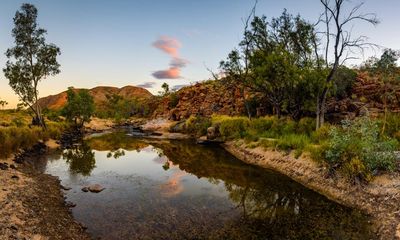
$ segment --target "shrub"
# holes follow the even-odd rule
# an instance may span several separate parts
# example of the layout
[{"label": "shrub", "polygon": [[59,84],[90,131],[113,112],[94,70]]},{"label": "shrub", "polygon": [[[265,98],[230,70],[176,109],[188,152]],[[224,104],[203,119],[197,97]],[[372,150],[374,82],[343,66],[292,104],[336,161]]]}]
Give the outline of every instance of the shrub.
[{"label": "shrub", "polygon": [[397,146],[397,141],[379,135],[379,128],[377,122],[371,120],[367,118],[361,118],[352,122],[350,121],[343,121],[342,127],[332,127],[332,128],[329,134],[328,147],[325,153],[325,159],[332,168],[342,170],[353,178],[357,177],[361,179],[368,180],[368,176],[379,170],[387,170],[391,171],[395,169],[395,164],[396,156],[394,152]]},{"label": "shrub", "polygon": [[309,136],[314,132],[316,124],[315,118],[306,117],[301,119],[300,119],[298,123],[297,122],[296,132],[300,134],[305,134]]},{"label": "shrub", "polygon": [[212,120],[213,125],[218,125],[221,136],[225,139],[229,139],[242,138],[246,135],[246,132],[249,126],[249,119],[245,117],[238,117],[218,116],[214,116],[213,115]]},{"label": "shrub", "polygon": [[311,137],[312,141],[317,144],[322,142],[328,139],[329,138],[329,134],[331,129],[331,125],[330,125],[326,123],[324,125],[317,130],[313,132],[312,131]]},{"label": "shrub", "polygon": [[65,124],[59,123],[47,123],[47,130],[43,131],[40,127],[34,126],[30,128],[26,126],[20,127],[14,127],[0,128],[0,157],[7,157],[11,154],[16,152],[20,149],[30,148],[31,147],[41,140],[45,141],[51,138],[56,139],[60,137],[62,132],[65,128]]},{"label": "shrub", "polygon": [[178,105],[179,101],[179,97],[177,93],[176,92],[172,92],[169,94],[169,98],[168,96],[169,100],[168,105],[170,109],[172,109],[176,107]]},{"label": "shrub", "polygon": [[207,130],[211,125],[211,121],[209,118],[197,116],[190,116],[186,121],[184,127],[186,133],[189,133],[198,136],[202,136],[207,134]]},{"label": "shrub", "polygon": [[[388,113],[386,119],[386,123],[385,134],[389,135],[388,136],[396,138],[398,140],[400,140],[400,114],[396,113]],[[380,123],[383,124],[383,123],[384,122]]]},{"label": "shrub", "polygon": [[17,127],[22,127],[26,125],[24,119],[20,117],[17,117],[12,119],[12,124]]},{"label": "shrub", "polygon": [[278,118],[274,116],[269,116],[271,117],[262,117],[250,120],[250,128],[258,132],[264,132],[269,131],[274,124],[278,121]]}]

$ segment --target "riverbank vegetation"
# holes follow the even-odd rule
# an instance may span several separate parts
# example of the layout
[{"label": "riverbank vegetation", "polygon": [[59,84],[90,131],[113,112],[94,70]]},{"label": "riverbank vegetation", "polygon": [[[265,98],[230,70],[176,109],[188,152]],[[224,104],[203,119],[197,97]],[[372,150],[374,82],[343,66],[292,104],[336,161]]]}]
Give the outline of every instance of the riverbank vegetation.
[{"label": "riverbank vegetation", "polygon": [[7,157],[23,149],[28,149],[40,141],[46,141],[50,139],[58,139],[66,128],[68,126],[65,122],[46,120],[46,129],[42,129],[41,127],[31,125],[31,115],[24,110],[19,111],[13,110],[0,110],[0,157],[2,158]]},{"label": "riverbank vegetation", "polygon": [[390,114],[385,125],[389,126],[383,134],[381,130],[384,124],[384,118],[374,119],[367,117],[358,118],[354,120],[345,120],[338,124],[327,124],[315,131],[315,119],[306,117],[296,121],[288,117],[269,116],[250,119],[246,117],[235,117],[214,115],[208,119],[201,117],[192,117],[182,123],[176,124],[181,128],[172,127],[176,130],[181,131],[197,136],[206,135],[207,129],[211,127],[217,131],[216,138],[224,141],[244,139],[249,148],[262,147],[266,149],[273,149],[283,151],[288,154],[293,153],[296,158],[306,153],[315,160],[326,165],[332,173],[339,171],[351,180],[357,179],[368,181],[381,171],[392,171],[397,170],[397,156],[395,152],[399,147],[398,137],[400,132],[399,121],[400,117],[396,114]]}]

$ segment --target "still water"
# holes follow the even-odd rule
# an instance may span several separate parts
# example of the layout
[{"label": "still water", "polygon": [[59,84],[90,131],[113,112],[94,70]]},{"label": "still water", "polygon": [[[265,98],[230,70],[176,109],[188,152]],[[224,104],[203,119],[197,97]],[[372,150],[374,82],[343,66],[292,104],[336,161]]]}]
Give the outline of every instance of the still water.
[{"label": "still water", "polygon": [[[94,238],[109,239],[371,239],[371,234],[367,217],[354,210],[341,206],[279,174],[243,163],[219,147],[210,147],[200,146],[188,141],[152,141],[130,137],[123,132],[119,132],[88,138],[82,145],[48,156],[42,167],[45,172],[59,177],[63,185],[72,189],[66,192],[67,200],[76,204],[72,211],[74,218],[88,227],[88,231]],[[101,184],[106,189],[99,193],[82,192],[81,188],[91,184]]]}]

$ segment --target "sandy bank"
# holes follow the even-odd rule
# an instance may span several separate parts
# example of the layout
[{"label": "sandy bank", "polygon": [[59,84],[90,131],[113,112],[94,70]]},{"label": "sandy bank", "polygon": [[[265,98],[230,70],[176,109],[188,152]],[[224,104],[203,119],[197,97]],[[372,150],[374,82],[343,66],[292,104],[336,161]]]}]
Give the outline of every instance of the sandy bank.
[{"label": "sandy bank", "polygon": [[266,150],[260,147],[252,149],[248,148],[242,141],[236,141],[234,142],[228,142],[222,146],[232,154],[243,161],[250,164],[256,165],[276,171],[289,177],[305,186],[321,194],[334,201],[347,206],[358,209],[371,216],[374,229],[377,235],[377,239],[400,239],[400,178],[399,174],[388,174],[377,177],[370,183],[364,186],[351,184],[343,178],[339,177],[327,177],[327,170],[311,159],[304,154],[300,158],[296,159],[292,154],[285,154],[281,152],[272,150]]},{"label": "sandy bank", "polygon": [[[74,220],[67,207],[65,206],[63,194],[60,188],[59,180],[55,177],[45,174],[41,174],[27,164],[17,164],[12,161],[12,157],[7,159],[0,159],[3,169],[0,169],[0,239],[32,239],[36,240],[53,239],[90,239],[89,235],[85,232],[83,227]],[[57,148],[57,144],[51,140],[48,144],[52,147]]]}]

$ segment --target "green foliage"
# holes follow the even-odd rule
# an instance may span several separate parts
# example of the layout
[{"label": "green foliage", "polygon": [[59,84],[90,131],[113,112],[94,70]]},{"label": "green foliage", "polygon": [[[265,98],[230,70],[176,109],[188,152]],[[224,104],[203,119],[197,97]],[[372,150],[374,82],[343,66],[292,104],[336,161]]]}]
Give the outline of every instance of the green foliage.
[{"label": "green foliage", "polygon": [[211,125],[211,120],[208,118],[197,116],[190,116],[185,122],[184,126],[184,131],[188,133],[192,134],[196,136],[202,136],[207,134],[207,130]]},{"label": "green foliage", "polygon": [[255,141],[261,138],[281,138],[282,136],[294,134],[295,135],[305,135],[310,138],[314,132],[314,128],[315,120],[310,118],[304,118],[297,122],[289,118],[279,118],[275,116],[268,116],[257,118],[250,120],[244,117],[235,117],[216,115],[212,115],[212,124],[219,127],[219,131],[224,139],[229,139],[246,138],[249,140]]},{"label": "green foliage", "polygon": [[87,143],[83,142],[82,144],[73,146],[73,148],[68,149],[63,152],[63,157],[69,165],[69,168],[71,172],[76,174],[78,173],[84,176],[89,176],[92,171],[95,167],[95,162],[96,164],[94,153],[90,147]]},{"label": "green foliage", "polygon": [[324,124],[323,126],[316,130],[317,131],[312,132],[311,137],[313,142],[317,144],[325,141],[329,138],[329,134],[331,129],[331,125],[327,124]]},{"label": "green foliage", "polygon": [[8,157],[10,154],[15,153],[19,150],[22,149],[30,148],[40,140],[45,141],[49,139],[56,139],[60,137],[65,128],[65,124],[57,123],[48,123],[46,130],[43,131],[41,128],[33,126],[34,127],[22,126],[18,127],[16,126],[4,127],[0,127],[0,157]]},{"label": "green foliage", "polygon": [[3,108],[7,105],[8,105],[8,102],[4,100],[1,100],[0,98],[0,107]]},{"label": "green foliage", "polygon": [[168,84],[164,82],[161,87],[163,90],[164,91],[160,91],[158,92],[160,96],[164,96],[168,95],[170,91],[169,86]]},{"label": "green foliage", "polygon": [[264,106],[272,107],[274,113],[278,116],[285,114],[289,114],[292,118],[297,120],[301,118],[305,112],[315,111],[315,100],[321,86],[321,81],[326,73],[320,70],[315,70],[316,63],[313,50],[314,43],[316,42],[314,27],[299,16],[294,16],[290,14],[285,10],[279,18],[272,18],[269,22],[265,16],[260,17],[254,16],[249,25],[245,28],[245,32],[242,40],[239,45],[239,49],[233,50],[228,56],[226,60],[220,62],[220,67],[225,73],[231,82],[244,84],[251,92],[261,96],[265,102]]},{"label": "green foliage", "polygon": [[386,122],[387,126],[385,129],[385,134],[390,137],[395,138],[399,141],[400,141],[400,114],[398,113],[388,113],[386,118]]},{"label": "green foliage", "polygon": [[342,99],[351,95],[351,91],[355,82],[357,74],[355,71],[344,66],[340,67],[340,69],[339,67],[334,76],[333,83],[334,83],[334,87],[333,92],[334,92],[334,96],[340,99]]},{"label": "green foliage", "polygon": [[179,102],[179,97],[177,93],[175,92],[171,92],[168,97],[169,97],[168,107],[171,109],[175,108]]},{"label": "green foliage", "polygon": [[67,92],[67,102],[66,106],[62,110],[62,115],[66,117],[66,120],[70,123],[72,123],[75,127],[79,128],[83,128],[84,123],[89,122],[92,115],[93,115],[95,108],[93,97],[89,94],[88,90],[79,90],[76,94],[76,92],[71,86]]},{"label": "green foliage", "polygon": [[342,127],[332,127],[329,136],[329,144],[325,154],[325,159],[332,169],[341,169],[352,178],[357,177],[361,179],[368,180],[370,175],[379,170],[387,170],[391,171],[395,169],[395,164],[396,156],[394,152],[397,146],[397,141],[379,135],[379,128],[377,123],[367,118],[362,118],[352,122],[348,121],[344,121]]},{"label": "green foliage", "polygon": [[60,65],[57,61],[57,57],[60,53],[60,49],[56,45],[46,43],[45,38],[46,30],[39,28],[36,22],[38,11],[34,5],[25,3],[21,5],[21,10],[16,12],[14,19],[14,27],[12,31],[12,35],[14,39],[15,46],[6,50],[6,55],[8,59],[6,66],[3,70],[5,77],[9,80],[9,84],[14,91],[23,103],[30,106],[36,117],[35,123],[37,123],[44,127],[45,125],[41,115],[40,107],[37,103],[38,97],[38,91],[37,86],[41,79],[58,74]]},{"label": "green foliage", "polygon": [[228,140],[229,139],[241,138],[245,136],[249,125],[249,119],[245,117],[235,117],[221,116],[213,115],[212,117],[212,121],[213,125],[215,125],[219,126],[219,131],[222,137],[223,138]]},{"label": "green foliage", "polygon": [[152,105],[154,104],[151,99],[133,98],[128,99],[116,94],[106,95],[107,100],[97,106],[94,115],[100,118],[112,118],[117,122],[121,122],[131,117],[136,116],[141,117],[145,117],[152,113],[154,108]]},{"label": "green foliage", "polygon": [[12,124],[17,127],[22,127],[26,125],[23,119],[24,118],[18,117],[12,119]]},{"label": "green foliage", "polygon": [[276,143],[276,147],[283,150],[297,150],[301,151],[310,143],[310,139],[307,135],[301,134],[286,134],[288,135],[283,135],[279,138],[278,139]]}]

